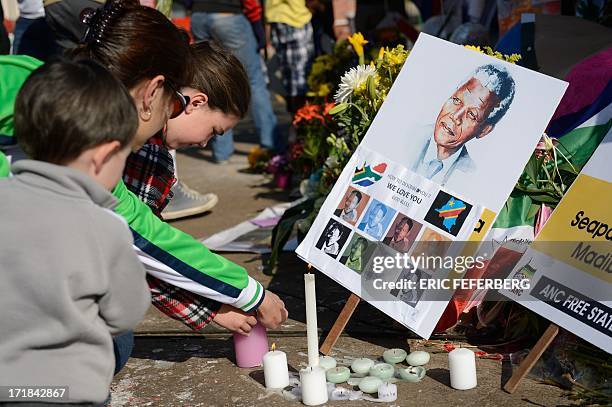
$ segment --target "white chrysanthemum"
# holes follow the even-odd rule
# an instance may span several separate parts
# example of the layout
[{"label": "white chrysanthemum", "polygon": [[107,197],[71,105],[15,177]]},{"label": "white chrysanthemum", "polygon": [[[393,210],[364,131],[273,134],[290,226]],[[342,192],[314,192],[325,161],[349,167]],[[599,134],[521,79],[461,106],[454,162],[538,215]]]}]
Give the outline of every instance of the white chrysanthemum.
[{"label": "white chrysanthemum", "polygon": [[345,103],[353,93],[358,88],[366,83],[369,77],[376,75],[376,68],[370,65],[359,65],[356,67],[352,68],[342,76],[340,84],[335,96],[335,101],[338,103]]}]

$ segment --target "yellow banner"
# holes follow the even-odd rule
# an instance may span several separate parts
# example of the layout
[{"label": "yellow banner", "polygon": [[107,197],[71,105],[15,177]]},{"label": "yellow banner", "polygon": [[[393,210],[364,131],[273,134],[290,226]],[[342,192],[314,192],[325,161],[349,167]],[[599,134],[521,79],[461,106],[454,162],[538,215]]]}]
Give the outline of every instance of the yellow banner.
[{"label": "yellow banner", "polygon": [[607,282],[612,282],[612,183],[586,175],[580,174],[574,182],[538,236],[532,247],[539,251],[590,274]]}]

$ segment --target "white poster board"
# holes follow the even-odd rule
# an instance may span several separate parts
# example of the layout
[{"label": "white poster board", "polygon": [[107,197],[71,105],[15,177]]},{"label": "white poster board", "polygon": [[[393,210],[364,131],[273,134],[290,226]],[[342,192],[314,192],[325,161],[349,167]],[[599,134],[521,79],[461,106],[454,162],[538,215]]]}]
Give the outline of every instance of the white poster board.
[{"label": "white poster board", "polygon": [[510,274],[509,279],[530,280],[529,290],[500,291],[505,295],[578,336],[612,354],[612,173],[609,168],[612,157],[612,131],[610,131],[567,192],[539,234]]},{"label": "white poster board", "polygon": [[429,337],[450,298],[433,297],[428,291],[400,285],[373,291],[376,279],[397,282],[444,278],[451,270],[447,267],[408,267],[400,260],[393,264],[380,262],[400,256],[456,256],[465,254],[466,241],[481,241],[513,188],[563,94],[567,86],[565,82],[507,63],[425,34],[421,34],[372,125],[331,191],[307,235],[296,251],[299,256],[359,296],[423,337]]}]

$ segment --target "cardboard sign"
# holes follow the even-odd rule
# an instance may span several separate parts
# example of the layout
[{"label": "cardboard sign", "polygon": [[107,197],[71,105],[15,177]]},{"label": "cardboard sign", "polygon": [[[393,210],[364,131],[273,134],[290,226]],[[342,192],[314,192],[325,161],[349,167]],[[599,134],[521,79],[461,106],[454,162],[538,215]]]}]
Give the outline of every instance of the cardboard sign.
[{"label": "cardboard sign", "polygon": [[[468,243],[482,240],[511,191],[535,147],[566,88],[566,83],[427,35],[421,34],[381,109],[324,203],[308,234],[297,250],[299,256],[359,296],[423,337],[429,337],[452,294],[448,289],[441,298],[439,290],[428,290],[420,281],[446,278],[452,270],[461,271],[452,261],[475,252],[476,246]],[[429,264],[429,258],[440,259]]]},{"label": "cardboard sign", "polygon": [[610,131],[569,189],[545,225],[509,276],[510,279],[530,280],[530,290],[507,290],[502,293],[571,332],[606,351],[612,354],[612,174],[609,167],[612,157],[612,131]]}]

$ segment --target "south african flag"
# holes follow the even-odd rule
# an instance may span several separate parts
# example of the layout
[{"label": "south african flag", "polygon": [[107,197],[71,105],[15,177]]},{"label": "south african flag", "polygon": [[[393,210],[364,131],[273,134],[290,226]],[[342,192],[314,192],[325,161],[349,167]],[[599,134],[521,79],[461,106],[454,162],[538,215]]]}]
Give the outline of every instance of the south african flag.
[{"label": "south african flag", "polygon": [[352,179],[352,183],[363,187],[367,187],[373,184],[378,181],[382,178],[382,174],[385,172],[387,165],[386,163],[381,163],[373,167],[365,163],[361,168],[356,167],[354,175]]}]

